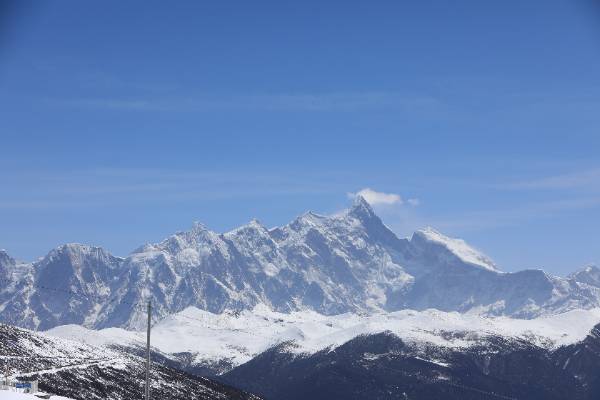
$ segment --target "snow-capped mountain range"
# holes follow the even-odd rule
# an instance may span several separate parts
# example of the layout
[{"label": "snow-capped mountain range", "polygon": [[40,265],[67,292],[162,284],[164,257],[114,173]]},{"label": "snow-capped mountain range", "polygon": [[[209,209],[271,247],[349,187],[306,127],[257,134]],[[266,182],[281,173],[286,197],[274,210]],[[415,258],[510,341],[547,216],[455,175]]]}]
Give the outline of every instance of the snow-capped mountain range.
[{"label": "snow-capped mountain range", "polygon": [[419,310],[434,309],[484,315],[502,315],[525,319],[577,309],[591,309],[600,305],[600,285],[598,268],[590,267],[566,278],[550,276],[540,270],[528,270],[512,273],[503,272],[487,257],[460,240],[449,238],[432,229],[419,230],[409,238],[400,238],[387,228],[364,199],[358,196],[351,208],[334,216],[323,216],[308,212],[283,227],[268,229],[255,220],[244,226],[223,234],[216,233],[197,223],[189,231],[177,233],[159,243],[144,245],[124,258],[114,256],[102,248],[76,244],[63,244],[35,263],[19,263],[0,250],[0,321],[28,328],[45,329],[67,324],[76,324],[95,329],[111,327],[138,329],[145,325],[145,310],[139,305],[150,299],[154,306],[155,321],[190,307],[217,313],[254,309],[259,303],[281,313],[309,310],[325,315],[333,315],[347,312],[369,314],[407,309]]}]

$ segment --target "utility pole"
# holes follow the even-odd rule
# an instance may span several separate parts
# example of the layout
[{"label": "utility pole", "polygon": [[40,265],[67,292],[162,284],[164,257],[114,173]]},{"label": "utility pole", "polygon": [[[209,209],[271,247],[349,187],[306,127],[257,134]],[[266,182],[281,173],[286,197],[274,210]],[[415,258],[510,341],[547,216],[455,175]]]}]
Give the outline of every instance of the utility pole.
[{"label": "utility pole", "polygon": [[150,343],[151,321],[151,302],[149,299],[147,307],[147,335],[146,358],[146,363],[145,396],[145,400],[150,400]]}]

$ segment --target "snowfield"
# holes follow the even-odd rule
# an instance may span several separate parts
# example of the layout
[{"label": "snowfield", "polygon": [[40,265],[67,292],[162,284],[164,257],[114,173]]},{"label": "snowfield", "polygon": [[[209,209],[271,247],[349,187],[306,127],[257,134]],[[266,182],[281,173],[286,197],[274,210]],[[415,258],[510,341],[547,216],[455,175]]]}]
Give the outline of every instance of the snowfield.
[{"label": "snowfield", "polygon": [[[326,348],[335,348],[360,335],[373,334],[389,331],[414,346],[427,345],[451,348],[464,348],[478,344],[490,337],[497,336],[518,340],[525,340],[538,346],[550,349],[578,342],[584,339],[596,324],[600,323],[600,309],[570,311],[565,313],[526,320],[503,317],[484,317],[474,314],[447,313],[435,310],[417,311],[408,310],[370,315],[360,315],[349,313],[329,317],[312,311],[293,312],[288,314],[273,311],[261,304],[250,311],[215,314],[192,307],[166,318],[153,326],[152,333],[152,346],[164,353],[193,353],[196,362],[227,360],[234,366],[243,364],[262,352],[284,342],[294,342],[289,350],[298,353],[313,353]],[[145,332],[135,332],[114,328],[96,331],[73,325],[67,325],[48,330],[46,335],[76,340],[93,345],[126,344],[143,346],[145,342]]]},{"label": "snowfield", "polygon": [[492,260],[485,255],[467,244],[464,240],[451,238],[444,235],[430,227],[417,231],[416,234],[421,235],[428,240],[439,244],[447,248],[450,252],[458,257],[465,262],[493,271],[499,271]]}]

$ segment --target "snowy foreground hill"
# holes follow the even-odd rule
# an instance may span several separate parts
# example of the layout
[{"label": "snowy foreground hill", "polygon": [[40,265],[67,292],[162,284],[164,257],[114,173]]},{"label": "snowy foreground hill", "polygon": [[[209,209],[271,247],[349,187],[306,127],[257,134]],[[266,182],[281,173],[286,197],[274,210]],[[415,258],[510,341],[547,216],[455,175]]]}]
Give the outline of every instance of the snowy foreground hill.
[{"label": "snowy foreground hill", "polygon": [[[60,395],[79,400],[126,400],[143,398],[144,388],[144,359],[134,354],[124,351],[117,346],[96,346],[58,338],[0,324],[0,366],[3,372],[8,368],[10,379],[38,380],[40,390],[50,394]],[[191,399],[214,400],[227,399],[250,400],[260,398],[206,378],[197,377],[155,362],[151,374],[153,399]],[[0,391],[0,399],[8,397],[10,392]]]},{"label": "snowy foreground hill", "polygon": [[[235,313],[214,314],[195,308],[190,308],[166,318],[152,327],[152,345],[159,352],[169,356],[181,356],[185,353],[189,366],[202,368],[216,375],[226,372],[273,348],[287,343],[286,350],[292,354],[313,354],[326,349],[333,350],[359,336],[389,332],[414,347],[414,351],[435,347],[442,349],[465,349],[486,343],[490,338],[499,337],[512,341],[527,341],[533,345],[551,350],[583,340],[600,320],[600,309],[586,310],[574,310],[566,313],[527,320],[504,317],[487,317],[430,310],[421,312],[409,310],[369,315],[345,314],[326,316],[312,311],[280,313],[269,310],[266,306],[257,306],[254,310]],[[145,345],[146,333],[130,331],[119,328],[92,330],[76,325],[64,325],[44,332],[51,336],[78,341],[92,345],[117,345],[141,348]]]},{"label": "snowy foreground hill", "polygon": [[226,233],[218,234],[197,223],[190,231],[178,233],[159,243],[144,245],[124,258],[114,256],[102,248],[76,244],[62,245],[34,263],[19,263],[0,250],[0,321],[18,326],[45,330],[59,325],[74,324],[95,328],[120,327],[133,330],[143,328],[146,320],[143,309],[131,305],[151,299],[155,307],[155,321],[192,306],[214,313],[249,310],[262,303],[281,313],[310,310],[323,314],[392,312],[405,309],[421,310],[434,309],[493,316],[502,315],[526,319],[578,309],[590,309],[600,306],[600,283],[598,269],[583,270],[567,278],[549,276],[541,270],[527,270],[514,273],[504,273],[487,257],[460,240],[449,238],[431,229],[420,230],[408,238],[399,238],[387,228],[366,202],[359,196],[350,209],[332,216],[306,213],[285,226],[268,229],[256,221]]}]

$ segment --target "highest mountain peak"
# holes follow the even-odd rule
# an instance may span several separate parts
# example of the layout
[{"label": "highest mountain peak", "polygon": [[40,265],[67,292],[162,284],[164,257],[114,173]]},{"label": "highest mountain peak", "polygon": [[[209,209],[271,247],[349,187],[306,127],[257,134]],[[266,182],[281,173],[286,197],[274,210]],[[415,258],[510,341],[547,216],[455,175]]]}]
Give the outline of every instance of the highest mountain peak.
[{"label": "highest mountain peak", "polygon": [[348,214],[359,216],[367,216],[371,217],[376,216],[371,206],[361,195],[357,195],[354,200],[352,206],[348,211]]}]

